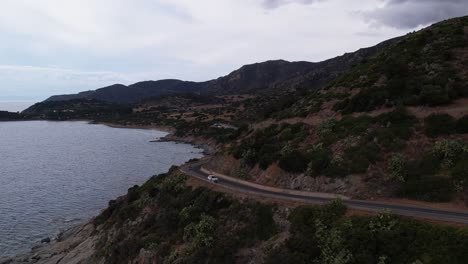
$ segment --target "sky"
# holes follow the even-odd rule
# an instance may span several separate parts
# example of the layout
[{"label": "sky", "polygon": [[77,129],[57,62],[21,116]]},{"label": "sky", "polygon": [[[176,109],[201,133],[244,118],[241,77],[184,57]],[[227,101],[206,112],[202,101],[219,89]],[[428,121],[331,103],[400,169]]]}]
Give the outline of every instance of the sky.
[{"label": "sky", "polygon": [[212,0],[3,0],[0,12],[0,101],[38,101],[55,94],[64,94],[99,88],[116,83],[131,84],[139,81],[172,78],[196,81],[204,81],[222,76],[246,64],[275,59],[283,59],[291,61],[320,61],[373,45],[390,38],[402,35],[448,18],[468,15],[468,1],[463,0]]}]

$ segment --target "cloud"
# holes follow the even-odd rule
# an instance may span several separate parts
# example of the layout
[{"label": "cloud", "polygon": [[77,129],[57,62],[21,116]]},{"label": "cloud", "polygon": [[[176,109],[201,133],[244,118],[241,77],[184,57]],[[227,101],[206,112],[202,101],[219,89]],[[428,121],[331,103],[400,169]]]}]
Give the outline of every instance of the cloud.
[{"label": "cloud", "polygon": [[67,93],[76,92],[77,89],[82,90],[95,89],[101,86],[106,86],[110,84],[119,83],[129,84],[138,80],[140,76],[134,76],[113,72],[102,72],[80,71],[68,69],[49,67],[21,66],[13,65],[0,65],[0,83],[2,84],[1,93],[2,97],[16,97],[22,94],[24,98],[35,99],[43,99],[52,93]]},{"label": "cloud", "polygon": [[387,27],[373,28],[373,34],[369,33],[370,28],[363,18],[351,12],[358,10],[375,10],[384,3],[379,0],[263,0],[140,0],[135,1],[121,0],[3,0],[0,12],[0,62],[5,65],[0,67],[0,95],[37,94],[44,97],[59,93],[67,93],[97,88],[118,82],[124,84],[151,79],[175,78],[187,80],[202,81],[219,77],[245,64],[275,59],[319,61],[364,47],[374,45],[381,41],[407,33],[405,29]]},{"label": "cloud", "polygon": [[422,26],[425,26],[435,22],[450,18],[467,15],[468,13],[468,1],[464,0],[383,0],[384,2],[383,6],[374,9],[370,11],[364,12],[364,16],[375,25],[382,25],[396,28],[407,29],[411,29]]},{"label": "cloud", "polygon": [[267,9],[274,9],[279,7],[283,5],[295,3],[298,4],[312,4],[313,2],[317,2],[322,0],[262,0],[262,6]]}]

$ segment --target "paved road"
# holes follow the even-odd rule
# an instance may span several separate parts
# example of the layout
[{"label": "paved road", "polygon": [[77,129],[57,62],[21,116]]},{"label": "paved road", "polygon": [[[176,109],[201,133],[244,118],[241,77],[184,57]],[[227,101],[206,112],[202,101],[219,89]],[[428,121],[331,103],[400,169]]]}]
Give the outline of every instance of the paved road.
[{"label": "paved road", "polygon": [[[400,215],[434,220],[468,224],[468,212],[464,211],[459,211],[443,210],[425,207],[410,205],[395,204],[369,201],[349,199],[342,200],[349,208],[354,209],[375,212],[379,212],[385,210],[389,210],[393,213]],[[321,204],[329,202],[335,198],[318,195],[315,196],[291,193],[286,193],[262,189],[251,186],[229,179],[229,177],[219,178],[219,183],[212,183],[234,191],[283,200],[298,202],[308,204]],[[205,163],[203,162],[192,164],[188,164],[181,167],[181,171],[193,177],[206,181],[208,174],[202,171],[201,166]]]}]

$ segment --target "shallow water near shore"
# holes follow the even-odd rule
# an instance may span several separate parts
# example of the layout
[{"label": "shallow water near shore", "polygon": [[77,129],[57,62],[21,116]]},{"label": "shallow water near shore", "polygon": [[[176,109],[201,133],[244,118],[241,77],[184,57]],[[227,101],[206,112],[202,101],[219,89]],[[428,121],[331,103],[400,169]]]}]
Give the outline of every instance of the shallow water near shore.
[{"label": "shallow water near shore", "polygon": [[32,121],[30,122],[0,122],[0,256],[10,256],[28,251],[34,243],[46,237],[53,237],[65,229],[85,221],[99,213],[99,211],[107,206],[108,201],[126,193],[128,188],[136,184],[142,184],[153,175],[165,172],[173,165],[179,165],[193,158],[202,157],[202,150],[187,144],[178,144],[171,142],[149,142],[164,136],[168,133],[154,130],[112,128],[101,125],[90,125],[85,122],[58,122]]}]

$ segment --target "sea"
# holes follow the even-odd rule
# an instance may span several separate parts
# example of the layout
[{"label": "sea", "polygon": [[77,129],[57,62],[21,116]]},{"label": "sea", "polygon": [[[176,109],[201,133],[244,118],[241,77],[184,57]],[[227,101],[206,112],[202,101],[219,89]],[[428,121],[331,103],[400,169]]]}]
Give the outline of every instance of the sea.
[{"label": "sea", "polygon": [[[151,142],[168,134],[157,130],[112,128],[104,125],[94,125],[81,122],[15,121],[17,122],[0,122],[0,256],[11,256],[27,252],[44,238],[53,238],[66,229],[89,220],[107,206],[109,201],[127,193],[128,188],[142,184],[152,176],[166,172],[172,165],[179,165],[193,158],[203,157],[202,150],[191,145],[171,142]],[[20,106],[18,104],[7,109],[21,111],[26,105]]]}]

